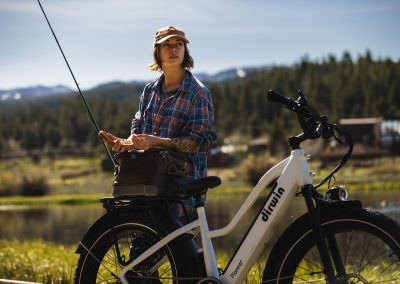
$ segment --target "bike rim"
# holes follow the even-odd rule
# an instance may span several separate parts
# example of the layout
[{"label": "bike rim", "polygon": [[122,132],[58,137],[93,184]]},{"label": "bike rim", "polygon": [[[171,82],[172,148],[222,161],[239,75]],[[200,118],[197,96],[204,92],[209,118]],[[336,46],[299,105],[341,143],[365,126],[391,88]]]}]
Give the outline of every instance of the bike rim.
[{"label": "bike rim", "polygon": [[[99,238],[99,239],[87,254],[86,261],[86,265],[91,266],[95,270],[94,274],[95,283],[121,283],[118,277],[126,265],[130,263],[146,249],[158,241],[153,232],[147,232],[141,226],[136,228],[131,225],[129,229],[118,227],[114,228],[112,233],[110,231]],[[166,246],[135,267],[125,275],[126,279],[131,282],[150,283],[171,283],[175,282],[176,271],[173,257],[168,247]],[[95,253],[94,247],[101,242],[101,238],[111,234],[115,235],[104,244],[106,248],[100,255]],[[118,244],[118,249],[121,257],[119,258],[115,244],[115,240]]]},{"label": "bike rim", "polygon": [[[399,244],[396,243],[391,236],[372,224],[368,224],[374,227],[372,231],[355,229],[339,230],[331,230],[332,234],[336,240],[341,258],[345,269],[345,273],[340,275],[336,269],[336,275],[339,283],[400,283],[400,259]],[[290,274],[294,283],[327,283],[317,247],[315,245],[310,248],[306,249],[307,252],[296,266],[296,270]],[[373,230],[379,230],[378,234]]]}]

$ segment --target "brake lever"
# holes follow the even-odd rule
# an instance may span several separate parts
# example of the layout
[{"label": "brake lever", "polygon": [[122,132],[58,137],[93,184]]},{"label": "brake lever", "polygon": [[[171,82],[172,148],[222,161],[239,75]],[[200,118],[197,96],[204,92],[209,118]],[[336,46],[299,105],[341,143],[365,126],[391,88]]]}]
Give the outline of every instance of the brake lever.
[{"label": "brake lever", "polygon": [[301,107],[306,107],[308,104],[308,100],[306,96],[305,96],[301,90],[298,90],[298,96],[299,96],[297,100],[296,101],[297,104]]},{"label": "brake lever", "polygon": [[326,115],[322,115],[320,118],[320,121],[324,126],[323,130],[321,135],[323,139],[330,139],[330,138],[335,136],[333,129],[333,125],[328,122],[328,118]]}]

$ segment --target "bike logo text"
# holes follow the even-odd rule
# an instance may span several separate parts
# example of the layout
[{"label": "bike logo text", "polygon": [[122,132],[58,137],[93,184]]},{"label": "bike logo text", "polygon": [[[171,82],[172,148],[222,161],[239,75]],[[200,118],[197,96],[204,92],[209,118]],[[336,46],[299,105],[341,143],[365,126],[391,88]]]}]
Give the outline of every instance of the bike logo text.
[{"label": "bike logo text", "polygon": [[240,260],[237,266],[234,271],[230,274],[231,278],[234,279],[235,277],[238,273],[238,272],[242,266],[243,264],[242,260]]},{"label": "bike logo text", "polygon": [[285,191],[286,190],[282,188],[278,188],[276,193],[274,190],[272,194],[275,195],[272,199],[262,211],[261,213],[263,222],[267,222],[274,209],[277,205],[282,195]]}]

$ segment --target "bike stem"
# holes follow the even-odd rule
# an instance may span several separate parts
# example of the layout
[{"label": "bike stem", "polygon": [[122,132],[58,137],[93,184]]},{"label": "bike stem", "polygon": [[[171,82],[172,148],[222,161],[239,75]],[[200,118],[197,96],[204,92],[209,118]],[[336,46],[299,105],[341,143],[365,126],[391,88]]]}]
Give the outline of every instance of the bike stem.
[{"label": "bike stem", "polygon": [[[301,191],[305,200],[306,205],[309,212],[310,220],[310,224],[313,230],[321,260],[324,267],[324,271],[327,276],[328,283],[335,283],[336,279],[328,248],[325,241],[324,236],[322,232],[320,220],[320,204],[321,200],[319,200],[320,196],[314,189],[313,185],[309,184],[302,187]],[[315,199],[315,204],[313,203]]]}]

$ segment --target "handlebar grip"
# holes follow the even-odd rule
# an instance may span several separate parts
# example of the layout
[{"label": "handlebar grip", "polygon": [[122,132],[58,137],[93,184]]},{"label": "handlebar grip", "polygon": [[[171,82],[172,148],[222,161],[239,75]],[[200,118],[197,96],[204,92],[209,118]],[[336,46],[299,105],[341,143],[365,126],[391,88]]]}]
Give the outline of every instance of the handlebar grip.
[{"label": "handlebar grip", "polygon": [[273,90],[269,90],[267,93],[268,101],[275,103],[279,103],[284,105],[288,107],[288,108],[292,110],[296,110],[298,106],[296,102],[290,98],[284,96],[278,93]]}]

